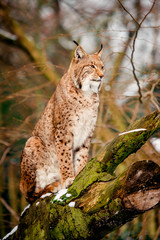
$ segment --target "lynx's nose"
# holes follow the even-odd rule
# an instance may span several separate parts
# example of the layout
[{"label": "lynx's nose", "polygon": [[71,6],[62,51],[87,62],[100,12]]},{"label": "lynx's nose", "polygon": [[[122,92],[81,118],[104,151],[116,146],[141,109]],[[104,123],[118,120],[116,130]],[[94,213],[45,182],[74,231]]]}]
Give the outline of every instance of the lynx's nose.
[{"label": "lynx's nose", "polygon": [[103,72],[101,75],[100,73],[99,79],[100,77],[101,81],[104,76]]}]

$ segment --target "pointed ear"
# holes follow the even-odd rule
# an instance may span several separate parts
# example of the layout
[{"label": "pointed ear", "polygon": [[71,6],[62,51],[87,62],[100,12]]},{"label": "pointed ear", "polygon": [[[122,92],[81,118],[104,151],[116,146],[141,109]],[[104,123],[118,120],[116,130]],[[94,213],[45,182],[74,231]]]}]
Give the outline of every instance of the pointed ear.
[{"label": "pointed ear", "polygon": [[98,56],[101,57],[103,49],[103,44],[101,44],[101,48],[100,49],[97,53]]},{"label": "pointed ear", "polygon": [[75,51],[75,55],[74,53],[75,58],[79,59],[83,58],[86,54],[82,47],[80,46],[78,46]]}]

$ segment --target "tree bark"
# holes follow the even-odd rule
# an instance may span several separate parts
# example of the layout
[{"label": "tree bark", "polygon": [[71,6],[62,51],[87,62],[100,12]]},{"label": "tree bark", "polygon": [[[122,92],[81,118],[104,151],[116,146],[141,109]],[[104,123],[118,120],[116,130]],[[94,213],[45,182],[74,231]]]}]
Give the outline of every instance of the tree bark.
[{"label": "tree bark", "polygon": [[[157,164],[150,160],[145,160],[136,162],[130,166],[127,170],[118,176],[115,175],[115,168],[129,155],[137,151],[160,126],[160,114],[156,111],[151,114],[135,122],[130,128],[130,130],[142,128],[146,129],[118,136],[102,149],[95,158],[90,160],[76,178],[73,183],[69,188],[67,193],[62,196],[60,200],[54,200],[54,196],[52,195],[43,199],[38,199],[21,217],[17,231],[7,239],[54,239],[58,240],[63,239],[93,239],[101,239],[107,234],[118,228],[138,215],[147,211],[160,205],[160,168]],[[69,203],[74,202],[76,207],[70,207]]]}]

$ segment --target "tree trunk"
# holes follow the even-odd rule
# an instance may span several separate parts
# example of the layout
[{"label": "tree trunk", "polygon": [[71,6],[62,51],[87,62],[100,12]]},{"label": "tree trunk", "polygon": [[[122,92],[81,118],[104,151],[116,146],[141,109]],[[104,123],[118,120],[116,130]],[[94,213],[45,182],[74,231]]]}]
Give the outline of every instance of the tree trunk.
[{"label": "tree trunk", "polygon": [[[139,129],[139,131],[131,132],[118,136],[102,149],[102,150],[95,158],[90,160],[76,178],[73,183],[69,188],[66,194],[63,195],[60,200],[54,200],[54,196],[52,195],[43,199],[39,199],[21,216],[19,225],[17,231],[7,239],[54,239],[58,240],[63,239],[93,239],[101,239],[108,233],[118,228],[138,215],[159,205],[160,203],[160,168],[157,164],[150,160],[145,160],[136,162],[129,167],[125,172],[118,176],[115,175],[115,170],[118,165],[132,153],[136,152],[156,130],[160,124],[160,114],[156,111],[151,114],[135,122],[129,129]],[[76,205],[70,208],[70,202]]]}]

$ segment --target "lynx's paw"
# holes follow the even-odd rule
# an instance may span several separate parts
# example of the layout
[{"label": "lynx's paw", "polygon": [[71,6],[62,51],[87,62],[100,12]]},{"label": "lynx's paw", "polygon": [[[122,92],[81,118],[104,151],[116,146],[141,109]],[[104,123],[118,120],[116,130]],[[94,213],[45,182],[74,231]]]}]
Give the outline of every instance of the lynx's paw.
[{"label": "lynx's paw", "polygon": [[62,183],[61,185],[60,181],[55,181],[57,182],[54,182],[46,186],[43,191],[43,194],[48,193],[56,193],[60,190],[62,189]]},{"label": "lynx's paw", "polygon": [[76,177],[71,177],[73,178],[67,178],[62,184],[63,188],[68,188],[73,182],[75,178]]},{"label": "lynx's paw", "polygon": [[63,187],[62,188],[62,184],[60,184],[52,190],[52,193],[56,193],[60,191]]}]

